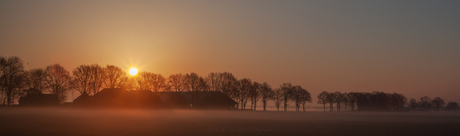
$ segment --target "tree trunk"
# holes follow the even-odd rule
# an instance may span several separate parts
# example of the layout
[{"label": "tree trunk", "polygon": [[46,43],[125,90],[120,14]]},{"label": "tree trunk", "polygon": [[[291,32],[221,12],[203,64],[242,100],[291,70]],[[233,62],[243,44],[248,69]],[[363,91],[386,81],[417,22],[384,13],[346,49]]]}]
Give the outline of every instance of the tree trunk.
[{"label": "tree trunk", "polygon": [[324,113],[325,111],[325,107],[326,103],[323,104],[324,108]]},{"label": "tree trunk", "polygon": [[303,112],[305,112],[305,104],[302,104],[303,108]]}]

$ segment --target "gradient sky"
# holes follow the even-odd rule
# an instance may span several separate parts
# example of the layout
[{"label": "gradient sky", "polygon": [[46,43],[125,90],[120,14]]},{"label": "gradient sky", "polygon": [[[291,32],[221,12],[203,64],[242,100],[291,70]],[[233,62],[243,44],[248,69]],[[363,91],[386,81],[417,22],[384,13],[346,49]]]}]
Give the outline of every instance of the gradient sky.
[{"label": "gradient sky", "polygon": [[211,72],[231,72],[240,79],[246,77],[259,82],[267,82],[277,88],[282,82],[289,82],[302,86],[312,93],[315,104],[317,94],[321,91],[378,91],[403,93],[408,98],[419,98],[426,95],[432,98],[439,96],[448,101],[460,101],[460,1],[296,1],[190,1],[185,1],[62,1],[0,1],[0,55],[4,57],[17,56],[24,60],[26,68],[43,68],[51,64],[60,63],[70,71],[82,64],[116,65],[127,70],[131,66],[137,66],[142,71],[159,73],[166,77],[171,74],[195,72],[203,76]]}]

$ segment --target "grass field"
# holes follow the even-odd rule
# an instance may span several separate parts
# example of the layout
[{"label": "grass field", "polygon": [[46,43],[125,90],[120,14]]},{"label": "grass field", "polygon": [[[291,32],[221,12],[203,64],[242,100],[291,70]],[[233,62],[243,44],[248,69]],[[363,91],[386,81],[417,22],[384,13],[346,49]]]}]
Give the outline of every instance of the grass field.
[{"label": "grass field", "polygon": [[59,109],[45,108],[41,109],[23,108],[0,108],[0,136],[21,136],[26,135],[49,136],[105,136],[128,135],[134,136],[167,135],[187,135],[214,136],[237,135],[260,136],[271,135],[308,135],[327,136],[331,135],[370,136],[374,135],[389,136],[423,136],[460,135],[460,113],[441,112],[437,113],[431,112],[405,113],[365,112],[272,112],[236,111],[196,110],[107,110],[73,109]]}]

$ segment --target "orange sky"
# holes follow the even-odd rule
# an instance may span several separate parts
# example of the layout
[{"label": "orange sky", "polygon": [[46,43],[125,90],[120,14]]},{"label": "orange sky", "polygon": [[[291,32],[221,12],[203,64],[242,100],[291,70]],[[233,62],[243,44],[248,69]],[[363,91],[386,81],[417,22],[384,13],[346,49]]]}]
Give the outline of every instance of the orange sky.
[{"label": "orange sky", "polygon": [[0,1],[0,55],[5,57],[14,55],[20,57],[27,63],[26,68],[43,68],[49,64],[59,63],[65,66],[69,71],[81,64],[111,64],[127,69],[135,65],[139,70],[159,73],[166,77],[171,74],[195,72],[203,76],[211,72],[231,72],[239,78],[247,77],[259,82],[269,82],[274,88],[285,82],[301,85],[310,91],[314,97],[321,91],[378,91],[403,93],[409,98],[418,98],[426,95],[433,98],[439,96],[448,101],[460,101],[460,45],[460,29],[459,2],[442,2],[420,1],[416,3],[404,2],[326,2],[237,1],[186,1],[164,2],[140,1],[133,2],[113,1],[86,2],[82,1],[65,2],[61,1]]}]

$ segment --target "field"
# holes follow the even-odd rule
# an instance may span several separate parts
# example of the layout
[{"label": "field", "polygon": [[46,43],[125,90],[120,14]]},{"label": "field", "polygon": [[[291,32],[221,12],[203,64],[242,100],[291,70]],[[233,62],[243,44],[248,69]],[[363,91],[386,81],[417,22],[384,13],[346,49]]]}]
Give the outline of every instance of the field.
[{"label": "field", "polygon": [[163,135],[189,135],[212,136],[239,135],[257,136],[274,135],[306,135],[327,136],[332,135],[369,136],[373,135],[390,136],[398,135],[403,136],[444,135],[460,135],[460,114],[445,112],[436,113],[432,112],[405,113],[365,112],[280,112],[230,111],[204,110],[115,110],[73,109],[60,108],[56,109],[48,108],[37,109],[27,108],[0,108],[0,136],[21,136],[26,135],[49,136],[105,136],[128,135],[138,136]]}]

